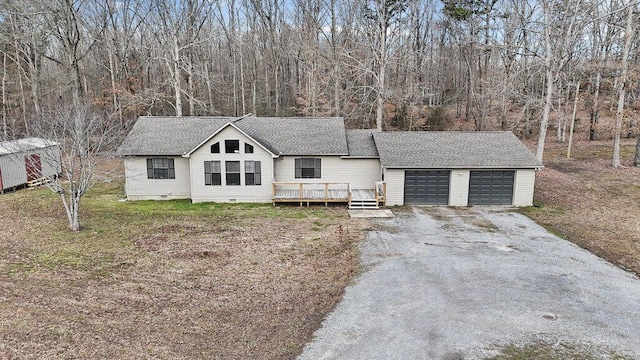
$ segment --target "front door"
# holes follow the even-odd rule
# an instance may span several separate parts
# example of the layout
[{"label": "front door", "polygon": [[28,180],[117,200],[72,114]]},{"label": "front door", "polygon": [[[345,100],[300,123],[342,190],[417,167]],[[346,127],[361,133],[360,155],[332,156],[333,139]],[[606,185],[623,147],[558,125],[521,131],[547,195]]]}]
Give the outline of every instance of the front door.
[{"label": "front door", "polygon": [[27,178],[27,182],[33,181],[38,179],[42,177],[41,156],[34,154],[30,155],[25,155],[25,162]]}]

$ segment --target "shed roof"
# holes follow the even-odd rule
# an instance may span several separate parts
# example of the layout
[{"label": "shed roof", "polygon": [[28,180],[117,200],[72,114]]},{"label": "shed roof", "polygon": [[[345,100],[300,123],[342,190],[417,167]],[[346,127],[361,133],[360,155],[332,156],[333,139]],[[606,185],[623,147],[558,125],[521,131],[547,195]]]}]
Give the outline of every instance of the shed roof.
[{"label": "shed roof", "polygon": [[380,157],[382,166],[393,168],[540,168],[544,166],[538,161],[525,145],[512,132],[387,132],[373,134]]},{"label": "shed roof", "polygon": [[348,150],[343,118],[334,117],[321,118],[269,117],[258,117],[252,116],[241,119],[234,124],[271,150],[275,154],[290,155],[348,155]]},{"label": "shed roof", "polygon": [[346,131],[346,135],[349,157],[374,158],[378,158],[379,155],[372,135],[375,129],[350,129]]},{"label": "shed roof", "polygon": [[31,137],[22,139],[7,141],[0,142],[0,156],[15,153],[22,152],[54,146],[60,146],[57,142],[41,138],[35,137]]},{"label": "shed roof", "polygon": [[232,117],[155,117],[140,117],[118,150],[119,155],[159,155],[164,156],[185,154],[194,148],[224,125],[236,119]]}]

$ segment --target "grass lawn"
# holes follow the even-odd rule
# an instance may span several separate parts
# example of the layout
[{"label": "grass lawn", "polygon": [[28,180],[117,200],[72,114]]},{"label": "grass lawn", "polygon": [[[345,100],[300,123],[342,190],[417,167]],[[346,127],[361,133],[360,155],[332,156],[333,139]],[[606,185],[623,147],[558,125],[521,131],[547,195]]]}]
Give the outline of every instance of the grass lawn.
[{"label": "grass lawn", "polygon": [[614,170],[611,166],[612,141],[594,142],[580,141],[574,147],[572,159],[566,159],[566,144],[549,143],[544,162],[546,168],[537,174],[535,194],[536,207],[531,207],[524,210],[525,214],[565,238],[623,268],[640,275],[640,168],[632,166],[636,140],[623,143],[622,150],[623,167]]},{"label": "grass lawn", "polygon": [[[640,275],[640,168],[632,167],[632,162],[635,146],[635,141],[624,141],[621,153],[624,167],[614,169],[610,166],[612,153],[612,141],[602,141],[596,142],[580,141],[574,144],[572,159],[566,159],[566,143],[548,142],[546,147],[544,163],[546,168],[536,175],[535,206],[518,210],[554,233],[631,272]],[[570,344],[531,343],[526,345],[508,347],[502,350],[503,354],[490,360],[549,360],[628,359],[617,353],[604,353],[600,350],[593,350],[580,345]]]},{"label": "grass lawn", "polygon": [[328,311],[340,300],[346,284],[359,269],[357,245],[365,233],[368,222],[348,218],[345,207],[274,207],[270,204],[192,204],[188,201],[141,202],[118,202],[124,197],[121,180],[99,184],[84,198],[81,219],[83,230],[78,233],[67,232],[65,215],[58,198],[46,189],[25,189],[0,196],[0,356],[7,358],[31,359],[52,358],[281,359],[295,358]]}]

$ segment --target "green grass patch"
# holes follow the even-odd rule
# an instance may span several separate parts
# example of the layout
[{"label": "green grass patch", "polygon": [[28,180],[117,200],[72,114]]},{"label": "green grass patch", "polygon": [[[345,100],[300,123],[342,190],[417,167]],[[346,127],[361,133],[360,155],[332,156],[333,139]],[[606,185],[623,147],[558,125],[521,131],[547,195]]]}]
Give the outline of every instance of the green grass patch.
[{"label": "green grass patch", "polygon": [[537,202],[534,206],[522,207],[513,209],[513,211],[529,217],[552,234],[562,239],[567,239],[567,236],[559,229],[554,224],[553,219],[558,216],[564,214],[563,210]]}]

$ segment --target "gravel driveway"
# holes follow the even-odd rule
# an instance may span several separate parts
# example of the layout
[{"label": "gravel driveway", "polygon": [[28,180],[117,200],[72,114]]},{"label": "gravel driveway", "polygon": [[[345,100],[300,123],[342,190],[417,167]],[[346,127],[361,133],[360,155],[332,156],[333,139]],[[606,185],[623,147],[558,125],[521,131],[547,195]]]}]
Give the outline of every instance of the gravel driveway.
[{"label": "gravel driveway", "polygon": [[537,341],[556,342],[575,345],[598,356],[614,351],[640,360],[640,280],[582,249],[549,233],[526,217],[515,213],[489,210],[415,207],[412,212],[399,213],[396,219],[377,220],[376,228],[361,247],[362,260],[367,269],[346,290],[343,300],[327,318],[298,359],[476,359],[498,354],[498,349],[506,345],[522,345]]}]

